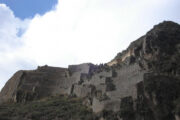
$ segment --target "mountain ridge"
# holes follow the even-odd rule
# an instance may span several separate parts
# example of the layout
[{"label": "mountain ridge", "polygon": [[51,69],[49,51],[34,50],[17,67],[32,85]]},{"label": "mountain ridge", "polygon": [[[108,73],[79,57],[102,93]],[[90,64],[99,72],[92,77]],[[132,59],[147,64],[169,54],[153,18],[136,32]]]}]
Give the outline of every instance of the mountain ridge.
[{"label": "mountain ridge", "polygon": [[117,56],[111,61],[105,64],[95,65],[91,63],[85,63],[77,65],[71,65],[67,68],[51,67],[46,65],[38,68],[32,71],[18,71],[6,84],[0,93],[0,103],[7,102],[14,103],[26,103],[42,99],[49,96],[55,96],[60,94],[62,95],[75,96],[83,99],[83,104],[92,109],[93,113],[99,116],[98,120],[110,120],[109,116],[103,115],[104,112],[112,117],[111,120],[180,120],[180,43],[180,25],[170,21],[165,21],[155,26],[143,36],[131,43],[127,49],[117,54]]}]

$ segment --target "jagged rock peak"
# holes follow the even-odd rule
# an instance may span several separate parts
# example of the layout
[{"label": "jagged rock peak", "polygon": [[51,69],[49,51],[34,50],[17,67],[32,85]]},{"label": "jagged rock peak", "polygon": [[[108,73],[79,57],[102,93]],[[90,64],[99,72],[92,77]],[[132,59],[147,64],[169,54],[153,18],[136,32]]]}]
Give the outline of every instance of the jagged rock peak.
[{"label": "jagged rock peak", "polygon": [[180,25],[179,24],[172,21],[164,21],[162,22],[157,25],[155,25],[153,29],[167,29],[167,30],[176,28],[180,28]]},{"label": "jagged rock peak", "polygon": [[[127,49],[122,52],[118,53],[116,57],[110,62],[107,64],[110,66],[123,63],[127,63],[129,64],[133,62],[136,62],[141,64],[145,69],[154,70],[162,72],[174,72],[174,74],[179,74],[180,72],[178,66],[179,68],[179,63],[178,62],[180,58],[179,53],[180,55],[180,25],[176,23],[169,21],[165,21],[155,26],[146,34],[135,41],[131,43]],[[172,66],[177,66],[175,71],[171,71],[170,68],[172,68]]]}]

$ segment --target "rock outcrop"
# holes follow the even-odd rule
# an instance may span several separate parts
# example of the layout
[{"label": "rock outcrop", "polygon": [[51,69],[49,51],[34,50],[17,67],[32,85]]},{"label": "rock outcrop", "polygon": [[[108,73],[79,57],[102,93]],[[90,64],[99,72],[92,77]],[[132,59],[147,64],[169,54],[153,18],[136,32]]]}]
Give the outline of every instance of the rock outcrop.
[{"label": "rock outcrop", "polygon": [[63,89],[65,85],[64,81],[66,80],[67,76],[66,77],[67,71],[68,70],[64,68],[60,68],[44,66],[42,67],[38,67],[38,69],[36,70],[28,71],[22,70],[24,71],[19,71],[13,75],[13,77],[7,82],[5,86],[2,90],[0,96],[0,101],[7,101],[22,102],[31,101],[37,99],[38,99],[52,95],[58,94],[59,92],[63,93],[64,91],[64,89]]},{"label": "rock outcrop", "polygon": [[66,94],[70,96],[75,96],[83,98],[83,104],[89,107],[98,115],[100,119],[109,120],[109,116],[113,120],[179,120],[180,116],[180,43],[180,25],[176,23],[168,21],[165,21],[157,25],[145,35],[130,44],[130,46],[124,51],[120,53],[109,63],[100,65],[94,65],[90,63],[86,63],[78,65],[71,65],[67,68],[61,68],[45,66],[40,67],[36,70],[28,71],[18,71],[5,85],[0,94],[0,103],[9,101],[18,102],[24,102],[36,100],[50,96],[54,96],[58,94]]},{"label": "rock outcrop", "polygon": [[46,65],[41,67],[39,67],[35,70],[30,71],[22,70],[15,73],[11,79],[7,82],[5,86],[2,90],[0,94],[0,102],[8,101],[19,102],[23,102],[35,100],[50,96],[58,95],[59,94],[71,94],[73,87],[75,83],[80,83],[82,79],[83,76],[88,76],[88,74],[90,74],[92,70],[91,69],[95,68],[95,65],[86,63],[88,64],[72,65],[68,67],[70,68],[65,68],[51,67]]}]

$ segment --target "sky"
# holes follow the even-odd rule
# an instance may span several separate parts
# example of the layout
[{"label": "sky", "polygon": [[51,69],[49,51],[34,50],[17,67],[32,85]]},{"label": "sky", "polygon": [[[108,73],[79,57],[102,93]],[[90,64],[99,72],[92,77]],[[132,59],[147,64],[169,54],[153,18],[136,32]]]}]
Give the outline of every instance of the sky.
[{"label": "sky", "polygon": [[127,48],[130,43],[143,35],[155,25],[165,20],[169,20],[180,23],[180,0],[104,0],[45,0],[0,0],[0,90],[10,77],[18,70],[23,70],[36,69],[37,66],[48,65],[53,66],[66,67],[71,64],[77,64],[89,62],[96,64],[108,62],[115,57],[117,53]]},{"label": "sky", "polygon": [[59,1],[55,0],[0,0],[0,3],[3,3],[10,7],[10,8],[14,13],[15,16],[22,19],[31,18],[33,18],[35,14],[43,15],[45,13],[53,9],[57,3]]}]

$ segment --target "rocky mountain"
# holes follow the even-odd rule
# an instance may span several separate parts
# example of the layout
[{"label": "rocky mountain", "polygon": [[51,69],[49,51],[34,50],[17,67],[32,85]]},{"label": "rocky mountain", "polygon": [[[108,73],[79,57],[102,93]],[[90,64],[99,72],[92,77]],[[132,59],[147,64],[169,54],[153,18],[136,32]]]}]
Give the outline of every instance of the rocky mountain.
[{"label": "rocky mountain", "polygon": [[[61,95],[66,96],[67,101],[71,99],[80,99],[82,105],[87,106],[83,109],[87,113],[81,113],[90,116],[76,117],[72,117],[71,120],[82,120],[86,119],[93,120],[180,120],[180,45],[180,25],[170,21],[166,21],[154,26],[148,33],[137,40],[131,43],[127,49],[117,54],[117,55],[113,60],[106,64],[96,65],[90,63],[86,63],[77,65],[71,65],[67,68],[62,68],[46,66],[39,67],[35,70],[29,71],[22,70],[15,73],[12,77],[6,84],[0,93],[0,103],[2,104],[0,107],[0,118],[6,113],[1,114],[1,112],[11,104],[28,105],[37,101],[40,101],[51,96],[56,96]],[[59,115],[63,109],[58,113],[53,116],[44,118],[42,114],[38,116],[38,120],[70,120],[70,118],[66,118]],[[17,113],[16,116],[17,120],[19,115],[21,119],[34,120],[32,116],[27,118],[28,112],[23,118],[21,113]],[[14,115],[11,113],[9,119],[13,119]],[[92,112],[87,110],[92,108]],[[1,107],[5,104],[6,104],[6,107]],[[17,109],[13,106],[13,110]],[[11,111],[7,111],[6,114],[7,114]],[[41,106],[43,111],[44,107]],[[72,109],[71,107],[67,108],[68,109]],[[39,105],[42,102],[38,102]]]}]

